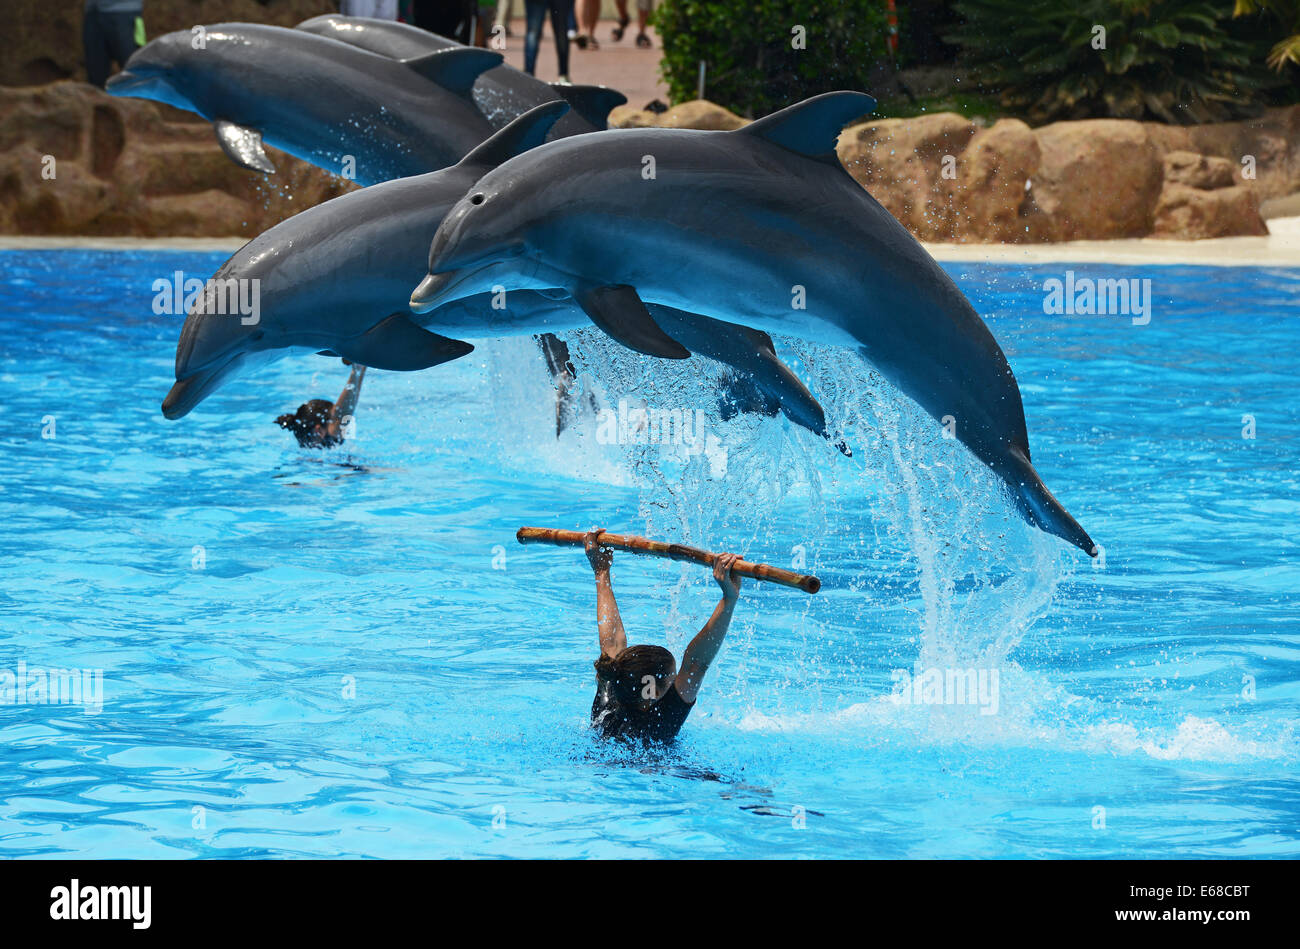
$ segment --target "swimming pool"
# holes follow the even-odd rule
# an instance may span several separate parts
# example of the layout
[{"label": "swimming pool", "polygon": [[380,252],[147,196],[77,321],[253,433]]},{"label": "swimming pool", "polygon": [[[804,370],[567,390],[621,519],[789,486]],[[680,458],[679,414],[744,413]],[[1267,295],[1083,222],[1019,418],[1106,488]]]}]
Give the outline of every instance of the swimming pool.
[{"label": "swimming pool", "polygon": [[[290,359],[232,383],[180,422],[165,422],[157,406],[170,385],[179,318],[152,314],[153,281],[179,270],[206,278],[226,255],[159,251],[0,251],[6,305],[1,315],[0,670],[102,670],[102,703],[1,705],[0,855],[89,857],[414,856],[1054,857],[1300,856],[1300,800],[1295,723],[1300,694],[1297,338],[1293,315],[1300,269],[945,264],[1006,349],[1023,391],[1035,466],[1105,552],[1097,564],[1011,515],[988,475],[886,384],[833,350],[780,340],[855,452],[852,460],[784,421],[718,419],[709,366],[652,363],[586,330],[572,336],[576,361],[605,403],[704,412],[702,442],[642,444],[583,425],[556,441],[547,378],[529,339],[484,344],[470,357],[420,374],[370,373],[351,444],[327,455],[302,451],[271,420],[309,397],[335,397],[347,372],[324,358]],[[580,552],[515,545],[519,525],[616,528],[690,542],[820,574],[820,595],[747,585],[729,638],[674,752],[654,757],[610,751],[587,736],[596,643],[591,575]],[[615,556],[614,580],[631,640],[682,645],[709,614],[716,588],[701,568]],[[1151,279],[1151,318],[1044,314],[1044,283],[1066,274]],[[927,669],[983,672],[981,701],[931,701],[899,684]]]}]

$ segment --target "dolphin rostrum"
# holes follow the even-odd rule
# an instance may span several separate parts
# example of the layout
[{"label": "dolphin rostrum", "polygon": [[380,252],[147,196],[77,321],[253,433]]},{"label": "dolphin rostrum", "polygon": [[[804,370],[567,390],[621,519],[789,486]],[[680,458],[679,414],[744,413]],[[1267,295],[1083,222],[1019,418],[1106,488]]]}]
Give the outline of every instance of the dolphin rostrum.
[{"label": "dolphin rostrum", "polygon": [[[472,96],[480,111],[493,127],[498,130],[537,105],[560,98],[570,104],[571,112],[556,122],[549,139],[606,129],[609,110],[628,101],[624,95],[608,87],[544,82],[503,62],[480,75],[474,84]],[[329,37],[396,60],[416,59],[444,49],[465,47],[455,41],[405,23],[382,19],[326,14],[302,22],[294,28]]]},{"label": "dolphin rostrum", "polygon": [[[587,326],[587,317],[565,293],[524,291],[508,294],[507,306],[494,306],[501,294],[485,293],[414,319],[406,308],[410,290],[426,269],[427,249],[442,216],[481,176],[504,160],[541,143],[568,105],[557,100],[531,110],[449,169],[368,187],[310,208],[249,241],[218,270],[188,314],[176,350],[176,382],[162,404],[167,418],[181,418],[239,369],[281,356],[292,350],[327,351],[379,369],[416,370],[446,362],[473,351],[470,344],[440,333],[483,337]],[[812,395],[776,356],[767,334],[658,306],[658,318],[699,352],[739,370],[793,421],[825,436],[824,414]],[[220,312],[219,293],[233,281],[257,281],[259,306],[256,320]],[[543,337],[543,351],[560,386],[568,354]]]},{"label": "dolphin rostrum", "polygon": [[106,88],[110,94],[160,101],[198,114],[213,123],[224,152],[240,166],[268,173],[275,169],[263,149],[263,141],[313,164],[366,184],[433,171],[456,163],[495,131],[470,97],[478,75],[502,63],[501,54],[471,47],[450,48],[401,62],[307,31],[243,23],[226,23],[166,34],[137,50]]},{"label": "dolphin rostrum", "polygon": [[597,325],[630,344],[668,356],[683,348],[668,326],[658,323],[646,302],[684,309],[758,329],[853,348],[932,416],[955,424],[955,436],[1005,483],[1028,522],[1096,555],[1093,541],[1042,483],[1031,462],[1021,395],[1006,357],[972,305],[924,248],[844,170],[836,155],[837,138],[844,124],[875,109],[875,100],[862,93],[836,92],[815,97],[730,132],[631,128],[554,141],[506,162],[484,176],[444,218],[430,247],[429,274],[410,298],[417,314],[478,291],[484,281],[509,289],[560,288],[570,293]]}]

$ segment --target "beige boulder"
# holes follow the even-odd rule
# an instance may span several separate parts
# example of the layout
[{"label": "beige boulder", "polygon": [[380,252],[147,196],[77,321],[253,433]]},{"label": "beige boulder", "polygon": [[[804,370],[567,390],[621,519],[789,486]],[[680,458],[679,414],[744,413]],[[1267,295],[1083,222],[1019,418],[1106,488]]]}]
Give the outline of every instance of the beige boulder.
[{"label": "beige boulder", "polygon": [[659,119],[659,127],[722,131],[730,131],[744,127],[749,121],[716,104],[703,100],[691,100],[677,105],[662,113]]},{"label": "beige boulder", "polygon": [[1041,154],[1034,132],[1022,121],[1004,118],[991,128],[977,133],[961,157],[954,240],[1008,243],[1042,242],[1054,240],[1055,223],[1037,205],[1031,183],[1040,166]]},{"label": "beige boulder", "polygon": [[1164,152],[1183,151],[1225,159],[1233,165],[1235,182],[1253,188],[1261,201],[1285,196],[1300,191],[1300,105],[1267,110],[1257,117],[1239,121],[1193,126],[1169,126],[1146,123],[1151,140]]},{"label": "beige boulder", "polygon": [[1127,120],[1101,119],[1053,123],[1034,132],[1041,152],[1041,161],[1032,188],[1038,207],[1053,220],[1057,240],[1103,239],[1144,236],[1151,233],[1156,205],[1163,185],[1163,169],[1160,150],[1151,142],[1143,123]]},{"label": "beige boulder", "polygon": [[1165,154],[1163,162],[1165,186],[1173,183],[1204,190],[1232,187],[1235,183],[1237,167],[1227,159],[1208,156],[1189,151],[1175,150]]},{"label": "beige boulder", "polygon": [[676,105],[661,114],[624,105],[611,110],[608,120],[610,128],[639,128],[652,127],[675,128],[717,131],[730,131],[744,127],[749,121],[716,104],[703,100],[692,100]]},{"label": "beige boulder", "polygon": [[955,194],[958,189],[957,173],[958,159],[979,129],[975,124],[953,113],[939,113],[912,119],[883,119],[845,128],[839,139],[837,153],[846,170],[914,234],[924,240],[957,240]]},{"label": "beige boulder", "polygon": [[635,128],[658,127],[660,114],[628,105],[620,105],[611,110],[608,116],[607,121],[609,128]]},{"label": "beige boulder", "polygon": [[1153,237],[1187,240],[1249,235],[1261,236],[1269,233],[1260,211],[1257,196],[1252,189],[1239,186],[1206,190],[1175,182],[1165,184],[1155,211]]}]

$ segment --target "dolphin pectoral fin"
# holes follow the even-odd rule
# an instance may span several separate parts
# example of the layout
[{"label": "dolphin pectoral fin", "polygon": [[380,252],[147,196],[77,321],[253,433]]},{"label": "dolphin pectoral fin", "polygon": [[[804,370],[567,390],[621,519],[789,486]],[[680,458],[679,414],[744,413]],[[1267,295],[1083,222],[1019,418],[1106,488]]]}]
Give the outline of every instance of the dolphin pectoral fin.
[{"label": "dolphin pectoral fin", "polygon": [[613,108],[628,103],[625,95],[609,87],[594,85],[579,85],[559,83],[550,83],[551,90],[571,106],[574,112],[599,129],[605,129],[608,124],[608,115]]},{"label": "dolphin pectoral fin", "polygon": [[594,324],[627,348],[653,357],[679,359],[690,358],[690,351],[666,334],[655,321],[633,287],[627,285],[584,286],[572,295]]},{"label": "dolphin pectoral fin", "polygon": [[555,122],[570,110],[567,103],[555,100],[536,107],[523,114],[468,153],[460,162],[459,166],[478,166],[488,170],[543,143]]},{"label": "dolphin pectoral fin", "polygon": [[244,127],[228,121],[220,120],[213,125],[218,142],[225,153],[233,162],[243,168],[268,174],[274,174],[276,169],[264,151],[261,133],[253,129]]},{"label": "dolphin pectoral fin", "polygon": [[394,313],[358,336],[342,341],[333,347],[338,355],[360,365],[384,370],[401,371],[416,371],[441,364],[471,353],[474,347],[468,343],[435,334],[416,325],[404,313]]},{"label": "dolphin pectoral fin", "polygon": [[876,107],[876,100],[865,93],[838,91],[816,96],[755,121],[731,134],[757,136],[789,150],[840,168],[836,150],[838,138],[844,125],[851,120],[873,112]]},{"label": "dolphin pectoral fin", "polygon": [[1008,451],[1013,461],[1012,476],[1013,492],[1019,505],[1029,521],[1037,527],[1061,538],[1081,549],[1091,557],[1098,557],[1098,549],[1088,534],[1066,510],[1045,485],[1029,460],[1026,452],[1017,446],[1011,446]]},{"label": "dolphin pectoral fin", "polygon": [[454,47],[400,61],[415,72],[445,89],[458,95],[469,96],[476,80],[482,73],[501,64],[504,59],[500,53],[473,47]]}]

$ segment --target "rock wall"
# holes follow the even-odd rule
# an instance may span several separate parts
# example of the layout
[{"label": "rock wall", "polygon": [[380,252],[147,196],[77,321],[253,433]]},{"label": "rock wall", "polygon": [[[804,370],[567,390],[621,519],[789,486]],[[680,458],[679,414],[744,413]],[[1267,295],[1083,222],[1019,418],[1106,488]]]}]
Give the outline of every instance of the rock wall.
[{"label": "rock wall", "polygon": [[354,185],[273,149],[267,149],[278,173],[270,177],[236,167],[222,152],[208,123],[169,107],[142,100],[114,98],[83,82],[63,81],[40,87],[0,88],[0,233],[38,235],[142,236],[253,236],[296,212],[351,189]]},{"label": "rock wall", "polygon": [[[1109,119],[1061,122],[1034,129],[1019,120],[1003,119],[988,128],[952,113],[871,121],[850,126],[841,135],[837,152],[848,171],[916,236],[927,241],[1020,243],[1150,236],[1183,239],[1264,234],[1268,232],[1259,211],[1260,202],[1300,193],[1300,106],[1292,106],[1248,121],[1189,127]],[[745,120],[710,102],[683,103],[661,114],[620,107],[610,121],[622,127],[681,127],[725,130],[743,127]]]},{"label": "rock wall", "polygon": [[[987,128],[950,113],[858,123],[843,130],[838,153],[849,172],[917,237],[927,241],[1020,243],[1150,236],[1189,239],[1268,233],[1258,205],[1300,192],[1300,106],[1272,110],[1255,121],[1185,128],[1118,120],[1063,122],[1036,129],[1007,118]],[[235,167],[222,153],[207,122],[157,103],[111,97],[81,82],[64,81],[37,87],[0,87],[0,233],[108,236],[253,236],[295,212],[351,189],[353,185],[271,149],[278,173],[270,178]],[[733,130],[747,122],[710,102],[687,102],[659,114],[620,107],[611,117],[611,124]]]},{"label": "rock wall", "polygon": [[[0,85],[11,86],[36,85],[67,78],[85,79],[82,34],[84,0],[4,0],[4,56],[0,58]],[[337,4],[331,0],[144,0],[144,17],[147,36],[153,38],[168,32],[190,28],[197,24],[244,21],[290,26],[316,15],[337,11]]]}]

